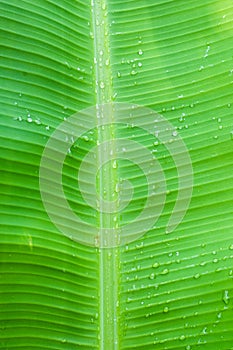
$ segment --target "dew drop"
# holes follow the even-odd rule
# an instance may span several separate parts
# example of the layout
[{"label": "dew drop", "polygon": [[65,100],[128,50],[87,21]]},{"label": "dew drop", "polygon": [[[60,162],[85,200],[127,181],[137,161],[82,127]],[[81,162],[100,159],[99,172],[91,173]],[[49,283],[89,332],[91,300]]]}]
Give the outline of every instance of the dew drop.
[{"label": "dew drop", "polygon": [[35,118],[35,122],[37,125],[41,125],[41,121],[38,117],[36,120]]},{"label": "dew drop", "polygon": [[202,331],[203,334],[207,334],[207,327],[204,327]]},{"label": "dew drop", "polygon": [[166,313],[170,310],[169,309],[166,305],[166,307],[164,307],[163,312]]},{"label": "dew drop", "polygon": [[86,135],[84,135],[83,138],[87,143],[89,141],[89,137]]},{"label": "dew drop", "polygon": [[130,74],[134,76],[135,75],[138,73],[134,70],[132,70]]},{"label": "dew drop", "polygon": [[163,275],[165,275],[169,273],[169,271],[166,267],[161,273]]},{"label": "dew drop", "polygon": [[139,56],[143,55],[143,51],[141,49],[138,51],[138,55],[141,55]]},{"label": "dew drop", "polygon": [[100,88],[103,89],[104,89],[105,85],[103,81],[101,81],[100,84]]},{"label": "dew drop", "polygon": [[149,277],[152,281],[155,277],[155,274],[153,273],[151,273]]},{"label": "dew drop", "polygon": [[117,168],[117,161],[115,160],[114,159],[112,167],[115,169]]},{"label": "dew drop", "polygon": [[229,295],[229,291],[228,290],[224,290],[223,295],[223,301],[227,306],[229,303],[230,299]]},{"label": "dew drop", "polygon": [[120,190],[119,183],[116,183],[115,188],[115,192],[118,193],[119,193]]},{"label": "dew drop", "polygon": [[182,341],[186,339],[185,335],[181,335],[179,339]]},{"label": "dew drop", "polygon": [[154,268],[158,268],[159,267],[159,263],[157,262],[156,262],[151,266]]}]

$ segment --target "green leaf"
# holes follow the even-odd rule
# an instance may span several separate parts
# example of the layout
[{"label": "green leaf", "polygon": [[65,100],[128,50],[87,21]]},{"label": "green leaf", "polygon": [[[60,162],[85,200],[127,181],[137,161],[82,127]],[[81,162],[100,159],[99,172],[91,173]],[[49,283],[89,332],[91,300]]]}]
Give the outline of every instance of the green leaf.
[{"label": "green leaf", "polygon": [[[1,122],[2,166],[1,189],[2,215],[0,241],[1,296],[0,349],[52,349],[56,350],[91,349],[226,350],[233,349],[233,268],[232,264],[233,240],[232,222],[233,206],[233,124],[232,120],[233,100],[232,90],[233,72],[232,52],[233,48],[233,5],[231,0],[213,1],[160,0],[156,1],[136,0],[55,0],[1,0]],[[125,242],[101,247],[107,225],[119,240],[121,232],[126,232]],[[102,198],[104,203],[122,201],[124,206],[115,213],[117,205],[107,213],[95,207],[97,198]],[[62,164],[62,184],[69,210],[63,207],[55,181]],[[125,145],[132,148],[132,158],[120,159]],[[59,163],[65,142],[70,146],[63,163]],[[158,211],[158,217],[149,209],[144,217],[140,216],[149,202],[151,208]],[[147,169],[147,154],[152,154],[155,164]],[[89,166],[82,169],[82,179],[76,177],[85,158]],[[152,175],[156,177],[155,200],[151,191]],[[79,220],[77,225],[65,214],[71,211]],[[168,227],[172,216],[177,223],[169,232]],[[160,134],[148,129],[157,123]],[[77,140],[71,139],[72,132],[82,134]],[[53,163],[54,174],[45,171]],[[107,143],[107,149],[95,147]],[[69,138],[63,139],[65,129]],[[154,223],[145,229],[152,218]],[[103,112],[103,105],[111,109]],[[132,230],[129,223],[136,223]],[[90,153],[94,160],[86,158]],[[160,214],[158,207],[164,204]],[[49,174],[51,179],[42,180]],[[82,232],[76,238],[75,232]]]}]

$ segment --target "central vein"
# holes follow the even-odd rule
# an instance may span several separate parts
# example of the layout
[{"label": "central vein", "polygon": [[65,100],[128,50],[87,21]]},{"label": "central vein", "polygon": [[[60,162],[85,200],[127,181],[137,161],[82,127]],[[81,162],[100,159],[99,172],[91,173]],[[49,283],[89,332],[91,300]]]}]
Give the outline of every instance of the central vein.
[{"label": "central vein", "polygon": [[118,233],[117,224],[117,204],[113,205],[113,213],[107,213],[102,203],[101,199],[110,201],[113,200],[113,203],[117,203],[114,192],[117,182],[117,177],[116,160],[116,156],[114,137],[114,120],[113,109],[108,113],[104,113],[103,105],[107,103],[111,103],[113,99],[112,78],[109,44],[109,30],[106,0],[92,0],[92,20],[94,47],[95,90],[96,98],[96,118],[98,130],[98,138],[97,143],[106,145],[98,151],[97,158],[99,170],[98,189],[100,198],[99,215],[99,242],[101,247],[99,250],[99,340],[99,350],[115,350],[119,349],[119,333],[118,326],[119,322],[118,315],[118,270],[119,272],[118,248],[114,248],[108,247],[108,242],[112,241],[107,239],[107,247],[105,243],[107,229],[110,228],[109,232]]}]

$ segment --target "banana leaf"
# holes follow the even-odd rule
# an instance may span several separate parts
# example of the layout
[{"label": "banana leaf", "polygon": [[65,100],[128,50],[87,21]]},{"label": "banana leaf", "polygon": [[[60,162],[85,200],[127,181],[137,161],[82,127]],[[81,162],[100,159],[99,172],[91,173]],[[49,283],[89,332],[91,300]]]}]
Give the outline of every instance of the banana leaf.
[{"label": "banana leaf", "polygon": [[[60,350],[92,349],[233,350],[233,226],[232,222],[233,206],[233,4],[231,0],[36,0],[1,0],[1,173],[0,294],[0,349]],[[60,189],[55,180],[58,172],[65,200],[61,202]],[[104,237],[108,240],[113,232],[114,241],[102,242]],[[121,232],[126,232],[125,239],[121,239]]]}]

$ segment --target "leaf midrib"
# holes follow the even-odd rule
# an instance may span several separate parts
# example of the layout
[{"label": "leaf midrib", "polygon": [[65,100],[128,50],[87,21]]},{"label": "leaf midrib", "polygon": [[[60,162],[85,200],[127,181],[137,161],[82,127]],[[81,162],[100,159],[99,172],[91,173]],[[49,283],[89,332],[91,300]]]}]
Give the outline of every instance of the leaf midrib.
[{"label": "leaf midrib", "polygon": [[[92,21],[94,56],[94,82],[96,101],[96,124],[98,128],[98,140],[99,144],[111,140],[107,145],[106,154],[97,151],[97,170],[101,164],[103,164],[108,161],[109,154],[112,154],[111,158],[116,160],[116,154],[114,142],[114,118],[113,113],[103,113],[101,107],[105,104],[110,104],[113,100],[113,95],[111,63],[109,40],[109,31],[107,5],[107,0],[91,0]],[[118,309],[119,305],[118,298],[119,265],[118,248],[110,248],[104,247],[99,249],[99,350],[115,350],[119,349],[119,335],[118,322],[119,324]],[[113,187],[117,182],[117,170],[110,166],[111,173],[106,173],[100,169],[99,176],[99,187],[97,190],[102,198],[105,191],[110,199]],[[118,221],[112,222],[110,216],[103,213],[100,204],[99,215],[99,241],[102,247],[104,246],[104,228],[108,227],[117,229]],[[101,128],[100,123],[103,125],[110,124],[111,128]]]}]

